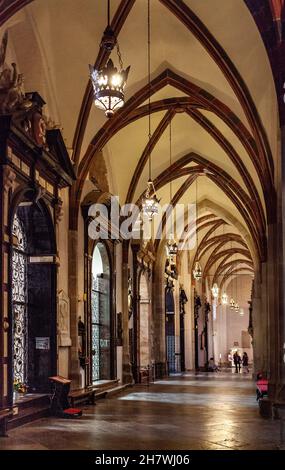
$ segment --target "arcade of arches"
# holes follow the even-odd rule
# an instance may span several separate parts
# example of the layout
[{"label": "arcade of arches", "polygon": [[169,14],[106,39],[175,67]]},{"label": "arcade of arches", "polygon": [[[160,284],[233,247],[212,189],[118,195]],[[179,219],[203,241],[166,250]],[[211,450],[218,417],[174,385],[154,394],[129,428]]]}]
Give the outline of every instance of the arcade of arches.
[{"label": "arcade of arches", "polygon": [[[234,372],[232,358],[235,351],[248,354],[250,375],[260,372],[269,379],[269,403],[285,401],[285,352],[284,239],[285,130],[284,94],[285,6],[282,0],[151,0],[151,75],[148,83],[147,0],[111,0],[111,24],[118,38],[124,64],[131,66],[125,90],[125,105],[110,118],[94,105],[88,63],[102,69],[111,54],[99,45],[106,25],[106,0],[1,0],[0,5],[0,81],[1,241],[0,409],[10,409],[17,401],[15,387],[34,396],[50,392],[49,376],[70,378],[72,391],[109,383],[123,385],[160,380],[172,373],[195,371],[206,374],[212,361],[224,372]],[[161,221],[162,238],[156,238],[155,216],[151,239],[111,237],[117,228],[110,225],[112,196],[117,196],[120,205],[139,202],[146,188],[150,151],[152,177],[160,204],[185,205],[196,204],[196,230],[185,221],[183,228],[196,243],[181,245],[178,254],[169,259],[166,252],[166,218]],[[104,235],[97,241],[89,237],[90,209],[95,202],[105,206]],[[196,281],[192,275],[196,260],[201,264],[202,278]],[[218,298],[213,297],[211,288],[216,282],[219,288]],[[222,302],[222,294],[227,294],[228,304]],[[152,133],[148,135],[149,115]],[[115,62],[117,58],[114,50],[111,55]]]}]

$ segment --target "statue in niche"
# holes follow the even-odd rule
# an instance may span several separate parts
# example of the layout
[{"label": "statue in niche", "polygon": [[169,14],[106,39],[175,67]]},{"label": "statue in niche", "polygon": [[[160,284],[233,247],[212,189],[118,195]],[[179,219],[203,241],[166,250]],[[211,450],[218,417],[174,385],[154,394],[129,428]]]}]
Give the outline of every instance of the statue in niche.
[{"label": "statue in niche", "polygon": [[66,302],[62,302],[60,303],[59,318],[59,324],[60,332],[63,333],[68,331],[67,318],[67,304]]},{"label": "statue in niche", "polygon": [[55,219],[56,223],[57,223],[61,222],[64,214],[63,207],[62,203],[58,201],[55,205],[54,210],[55,208]]},{"label": "statue in niche", "polygon": [[71,346],[70,329],[70,314],[69,299],[62,289],[58,296],[58,311],[59,333],[59,346]]},{"label": "statue in niche", "polygon": [[205,322],[208,322],[209,320],[209,314],[211,310],[211,307],[208,301],[206,299],[205,302]]},{"label": "statue in niche", "polygon": [[11,67],[5,63],[8,40],[8,32],[6,31],[3,36],[0,48],[0,113],[5,114],[9,114],[20,109],[28,109],[32,104],[26,97],[23,89],[24,79],[23,74],[19,74],[16,63],[12,62]]},{"label": "statue in niche", "polygon": [[47,127],[45,119],[39,112],[35,112],[37,113],[34,113],[32,118],[33,120],[32,126],[34,139],[39,146],[46,147],[46,131]]},{"label": "statue in niche", "polygon": [[185,305],[188,301],[188,299],[185,291],[184,288],[183,284],[181,284],[180,289],[180,300],[181,304]]},{"label": "statue in niche", "polygon": [[86,354],[86,348],[85,344],[86,338],[85,340],[86,330],[85,325],[80,315],[78,318],[78,353],[79,357],[80,365],[83,369],[85,367],[87,363]]},{"label": "statue in niche", "polygon": [[117,346],[122,346],[123,342],[123,335],[122,318],[122,312],[118,312],[120,313],[117,313]]},{"label": "statue in niche", "polygon": [[199,309],[202,305],[201,301],[200,296],[199,296],[195,294],[194,303],[194,318],[197,322],[198,321],[199,315]]},{"label": "statue in niche", "polygon": [[132,279],[129,274],[128,279],[128,314],[129,319],[131,318],[133,311],[133,303],[132,286]]}]

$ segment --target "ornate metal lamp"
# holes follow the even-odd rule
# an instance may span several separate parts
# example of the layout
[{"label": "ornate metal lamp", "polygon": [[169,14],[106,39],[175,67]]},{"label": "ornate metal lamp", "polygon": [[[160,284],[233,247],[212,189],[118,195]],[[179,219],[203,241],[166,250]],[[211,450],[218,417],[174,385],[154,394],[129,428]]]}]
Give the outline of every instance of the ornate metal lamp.
[{"label": "ornate metal lamp", "polygon": [[238,313],[239,313],[239,306],[238,302],[236,302],[234,308],[235,312]]},{"label": "ornate metal lamp", "polygon": [[151,122],[150,99],[151,91],[150,68],[150,0],[148,0],[148,86],[149,90],[148,103],[148,123],[149,131],[148,129],[149,149],[148,159],[149,165],[149,178],[146,190],[142,199],[142,210],[144,214],[148,217],[149,221],[152,221],[153,216],[158,213],[159,205],[159,201],[156,195],[154,184],[151,177],[151,136]]},{"label": "ornate metal lamp", "polygon": [[115,111],[116,111],[124,105],[124,90],[127,80],[130,68],[130,66],[124,70],[118,42],[114,32],[110,25],[110,0],[108,0],[108,24],[105,30],[101,43],[101,47],[110,52],[116,45],[117,49],[117,54],[120,68],[115,67],[112,59],[109,59],[106,65],[100,70],[95,69],[93,65],[89,65],[91,79],[94,91],[94,98],[95,106],[104,111],[108,118],[112,117]]},{"label": "ornate metal lamp", "polygon": [[202,277],[202,269],[200,264],[199,261],[196,261],[195,264],[193,271],[193,276],[195,280],[199,281]]},{"label": "ornate metal lamp", "polygon": [[230,308],[232,311],[235,307],[235,302],[233,298],[231,298],[230,301]]},{"label": "ornate metal lamp", "polygon": [[[195,263],[195,265],[193,271],[193,278],[197,281],[201,280],[202,276],[202,269],[201,265],[199,261],[199,238],[197,226],[196,224],[197,242],[197,260]],[[197,214],[196,219],[198,222],[198,177],[196,177],[196,200]]]},{"label": "ornate metal lamp", "polygon": [[[178,251],[178,245],[174,237],[173,233],[170,233],[169,238],[166,244],[166,253],[168,257],[172,256],[173,257],[177,255]],[[169,168],[171,168],[172,162],[172,133],[171,118],[170,116],[169,123]],[[170,204],[172,204],[172,181],[170,178],[169,189]],[[171,215],[172,209],[172,205],[170,205],[170,209],[171,211],[169,215],[170,217]]]},{"label": "ornate metal lamp", "polygon": [[178,252],[178,246],[174,238],[173,234],[170,234],[170,237],[168,241],[167,240],[166,248],[167,256],[176,256]]},{"label": "ornate metal lamp", "polygon": [[214,298],[218,298],[219,292],[219,288],[217,284],[218,283],[214,283],[211,290],[212,292],[213,299]]},{"label": "ornate metal lamp", "polygon": [[224,292],[221,297],[221,301],[223,305],[227,305],[228,303],[228,294],[227,296],[226,292]]},{"label": "ornate metal lamp", "polygon": [[154,186],[153,181],[149,179],[145,193],[142,199],[142,207],[143,213],[147,216],[150,221],[152,221],[153,216],[157,214],[158,212],[159,201],[156,195]]}]

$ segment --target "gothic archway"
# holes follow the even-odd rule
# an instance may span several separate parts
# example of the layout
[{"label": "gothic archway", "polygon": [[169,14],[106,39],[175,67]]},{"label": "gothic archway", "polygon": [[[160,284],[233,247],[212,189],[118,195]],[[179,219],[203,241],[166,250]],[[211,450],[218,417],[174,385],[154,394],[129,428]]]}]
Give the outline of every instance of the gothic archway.
[{"label": "gothic archway", "polygon": [[98,241],[94,248],[92,257],[91,280],[91,332],[91,361],[92,365],[91,370],[91,378],[92,384],[98,380],[105,380],[110,379],[112,374],[111,369],[111,341],[112,337],[111,332],[111,301],[110,297],[111,293],[110,264],[108,252],[106,246],[103,242]]},{"label": "gothic archway", "polygon": [[18,196],[11,212],[10,227],[10,233],[12,244],[10,255],[10,287],[9,291],[10,305],[10,323],[9,346],[11,351],[9,369],[11,392],[15,381],[26,386],[27,391],[33,393],[49,393],[50,387],[48,378],[56,373],[56,266],[54,256],[56,254],[55,239],[52,221],[49,211],[42,199],[37,200],[34,191],[29,189]]}]

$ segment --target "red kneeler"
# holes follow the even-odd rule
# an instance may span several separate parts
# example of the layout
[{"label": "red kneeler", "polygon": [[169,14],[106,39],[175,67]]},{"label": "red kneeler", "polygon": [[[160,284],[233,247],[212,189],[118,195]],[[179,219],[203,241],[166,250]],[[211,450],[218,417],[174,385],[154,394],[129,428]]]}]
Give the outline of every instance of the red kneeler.
[{"label": "red kneeler", "polygon": [[256,383],[256,387],[257,387],[256,391],[257,395],[257,400],[264,397],[266,395],[267,397],[268,393],[268,380],[266,379],[260,378]]},{"label": "red kneeler", "polygon": [[75,408],[71,408],[69,403],[68,396],[70,388],[71,380],[65,378],[60,376],[49,377],[49,379],[53,384],[54,388],[53,394],[51,400],[51,411],[53,415],[65,418],[78,418],[82,416],[82,410]]}]

